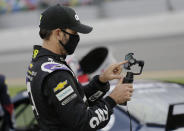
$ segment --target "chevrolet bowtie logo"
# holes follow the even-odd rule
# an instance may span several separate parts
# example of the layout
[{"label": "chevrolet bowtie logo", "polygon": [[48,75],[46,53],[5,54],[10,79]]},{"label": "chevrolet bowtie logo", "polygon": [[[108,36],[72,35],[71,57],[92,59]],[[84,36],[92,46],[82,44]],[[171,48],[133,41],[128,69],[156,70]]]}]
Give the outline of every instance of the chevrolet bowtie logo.
[{"label": "chevrolet bowtie logo", "polygon": [[54,92],[59,91],[57,90],[62,90],[67,84],[67,80],[63,81],[65,82],[61,82],[56,86],[58,87],[54,88]]}]

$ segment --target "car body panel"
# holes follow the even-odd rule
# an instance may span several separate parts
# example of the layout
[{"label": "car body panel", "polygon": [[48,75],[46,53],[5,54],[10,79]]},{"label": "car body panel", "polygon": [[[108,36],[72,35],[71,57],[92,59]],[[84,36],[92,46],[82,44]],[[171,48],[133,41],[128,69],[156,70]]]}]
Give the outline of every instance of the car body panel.
[{"label": "car body panel", "polygon": [[[127,107],[129,111],[131,116],[132,130],[133,131],[165,131],[165,127],[168,115],[168,111],[170,106],[170,104],[179,103],[184,103],[184,85],[173,83],[164,82],[158,81],[140,81],[134,83],[134,89],[135,89],[132,100],[128,103],[126,108],[125,106],[119,106],[119,105],[114,108],[114,112],[112,116],[111,117],[110,121],[106,127],[100,130],[101,131],[130,131],[130,120],[129,116],[127,112]],[[28,96],[26,91],[23,91],[16,95],[12,100],[15,106],[15,111],[17,107],[18,107],[22,104],[29,104],[29,101]],[[183,106],[180,107],[173,112],[175,113],[182,113],[184,114]],[[115,87],[115,83],[111,85],[111,90]],[[176,129],[176,131],[183,131],[182,127],[181,129]]]}]

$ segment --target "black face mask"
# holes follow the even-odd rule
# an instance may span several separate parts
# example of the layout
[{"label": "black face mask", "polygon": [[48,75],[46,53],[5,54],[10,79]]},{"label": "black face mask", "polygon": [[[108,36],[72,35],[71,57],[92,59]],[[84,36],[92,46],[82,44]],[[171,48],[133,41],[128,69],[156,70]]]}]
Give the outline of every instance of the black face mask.
[{"label": "black face mask", "polygon": [[73,54],[78,44],[80,39],[79,35],[74,35],[67,32],[63,30],[62,29],[63,32],[69,35],[69,39],[67,43],[65,44],[64,45],[60,39],[59,42],[64,48],[67,52],[68,56],[69,55]]}]

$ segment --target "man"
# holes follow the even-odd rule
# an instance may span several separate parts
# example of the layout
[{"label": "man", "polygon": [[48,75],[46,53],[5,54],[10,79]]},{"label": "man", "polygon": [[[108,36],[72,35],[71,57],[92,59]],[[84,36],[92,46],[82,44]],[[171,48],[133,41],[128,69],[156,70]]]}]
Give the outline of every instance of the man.
[{"label": "man", "polygon": [[[89,84],[83,87],[79,84],[74,73],[65,61],[66,55],[72,55],[79,41],[79,33],[88,33],[92,31],[92,28],[86,25],[81,24],[77,15],[73,9],[59,5],[56,5],[49,8],[42,13],[40,21],[40,36],[43,40],[43,46],[34,46],[33,57],[27,73],[27,84],[28,92],[36,119],[38,120],[39,125],[43,131],[94,131],[103,128],[108,122],[113,111],[113,107],[117,104],[123,103],[129,100],[133,92],[132,85],[126,84],[122,84],[122,78],[121,74],[122,70],[121,66],[124,62],[112,65],[99,76],[95,76]],[[110,88],[108,80],[119,79],[119,82],[116,87],[109,96],[102,98],[109,89]]]},{"label": "man", "polygon": [[5,82],[5,76],[0,74],[0,103],[2,107],[4,113],[3,118],[3,123],[1,127],[0,126],[0,130],[5,131],[9,131],[14,129],[13,121],[12,117],[13,119],[13,103],[12,105],[10,97],[7,91],[7,86]]}]

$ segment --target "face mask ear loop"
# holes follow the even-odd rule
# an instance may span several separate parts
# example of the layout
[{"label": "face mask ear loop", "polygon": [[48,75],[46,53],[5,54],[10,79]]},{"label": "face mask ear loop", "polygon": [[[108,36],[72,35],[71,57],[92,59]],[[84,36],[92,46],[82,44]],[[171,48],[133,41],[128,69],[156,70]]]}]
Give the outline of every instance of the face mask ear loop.
[{"label": "face mask ear loop", "polygon": [[[65,46],[62,41],[63,39],[62,37],[62,40],[59,40],[59,43],[64,47]],[[66,38],[66,33],[62,28],[61,31],[62,31],[65,38]],[[70,37],[70,36],[69,35],[69,37]]]},{"label": "face mask ear loop", "polygon": [[61,40],[59,40],[59,43],[64,47],[65,46]]}]

